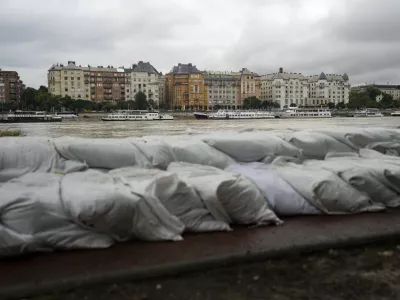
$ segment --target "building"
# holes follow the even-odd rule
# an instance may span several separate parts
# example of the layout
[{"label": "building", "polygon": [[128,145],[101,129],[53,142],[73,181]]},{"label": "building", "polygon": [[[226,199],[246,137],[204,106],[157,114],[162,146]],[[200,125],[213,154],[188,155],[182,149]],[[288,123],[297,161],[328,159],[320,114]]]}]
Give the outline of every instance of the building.
[{"label": "building", "polygon": [[303,106],[307,104],[308,94],[308,78],[300,73],[295,73],[283,72],[283,68],[279,68],[279,72],[271,74],[266,75],[261,77],[261,94],[260,101],[268,101],[275,102],[279,103],[281,108],[288,106],[292,103],[296,104],[298,106]]},{"label": "building", "polygon": [[147,100],[150,102],[154,102],[155,106],[159,106],[160,99],[159,94],[160,94],[159,87],[159,72],[148,62],[139,61],[137,64],[133,64],[131,69],[125,69],[125,77],[128,79],[126,89],[127,100],[134,100],[135,95],[140,91],[146,94]]},{"label": "building", "polygon": [[242,104],[241,99],[241,79],[238,73],[230,72],[215,72],[209,71],[205,72],[205,76],[204,81],[206,92],[208,95],[208,107],[211,111],[216,108],[233,109],[240,108]]},{"label": "building", "polygon": [[323,72],[319,75],[306,76],[300,73],[283,72],[281,67],[278,73],[269,74],[261,77],[261,101],[271,101],[279,103],[281,108],[287,107],[294,103],[297,106],[313,106],[326,105],[331,102],[337,104],[340,102],[348,103],[349,99],[349,91],[350,87],[348,75],[326,74]]},{"label": "building", "polygon": [[20,83],[20,77],[16,71],[7,71],[0,69],[0,103],[9,103],[11,102],[19,106],[21,100],[22,86]]},{"label": "building", "polygon": [[246,68],[242,68],[242,70],[235,74],[240,78],[241,89],[241,93],[240,96],[241,104],[239,105],[243,105],[243,102],[246,98],[251,97],[255,97],[260,98],[261,94],[260,81],[261,77],[256,73],[254,73],[250,71]]},{"label": "building", "polygon": [[168,105],[167,104],[166,97],[167,91],[166,93],[167,83],[167,76],[160,73],[160,75],[158,79],[159,97],[159,106],[162,105],[165,109]]},{"label": "building", "polygon": [[191,64],[183,64],[179,63],[178,66],[174,66],[171,71],[167,75],[167,94],[166,94],[169,107],[174,109],[191,110],[206,110],[208,107],[208,99],[207,92],[204,85],[204,73]]},{"label": "building", "polygon": [[[351,90],[355,92],[362,92],[366,91],[369,86],[371,86],[377,88],[383,93],[390,94],[393,98],[393,100],[400,100],[400,85],[393,85],[385,84],[387,85],[381,84],[374,84],[370,85],[364,85],[352,87]],[[382,95],[378,95],[380,96],[377,96],[376,101],[380,101],[382,99]]]},{"label": "building", "polygon": [[126,82],[124,69],[119,68],[115,68],[112,66],[103,67],[103,66],[94,67],[88,66],[84,67],[75,65],[77,64],[73,61],[69,61],[66,67],[62,64],[53,65],[48,71],[48,86],[49,92],[55,95],[69,96],[74,99],[80,99],[92,101],[117,101],[126,100],[126,95],[125,88]]},{"label": "building", "polygon": [[347,74],[342,75],[334,74],[326,74],[323,72],[319,75],[310,76],[308,81],[309,87],[309,95],[307,104],[310,106],[317,105],[325,105],[329,103],[334,103],[335,105],[341,102],[348,103],[349,101],[349,95],[350,87],[349,78]]}]

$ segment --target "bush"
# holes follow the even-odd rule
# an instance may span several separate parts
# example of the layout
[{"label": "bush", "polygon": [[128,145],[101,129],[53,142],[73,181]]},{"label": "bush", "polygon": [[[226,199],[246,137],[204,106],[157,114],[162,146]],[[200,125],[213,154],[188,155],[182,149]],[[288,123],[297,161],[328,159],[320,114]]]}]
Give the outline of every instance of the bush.
[{"label": "bush", "polygon": [[22,136],[22,132],[19,130],[10,130],[6,129],[4,130],[0,130],[0,137],[7,137],[18,136]]}]

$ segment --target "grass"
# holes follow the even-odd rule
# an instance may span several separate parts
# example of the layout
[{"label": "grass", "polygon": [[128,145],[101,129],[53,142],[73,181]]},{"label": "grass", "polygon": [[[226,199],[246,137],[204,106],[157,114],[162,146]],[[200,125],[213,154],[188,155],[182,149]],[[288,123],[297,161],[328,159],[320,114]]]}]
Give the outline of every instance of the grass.
[{"label": "grass", "polygon": [[15,130],[3,129],[5,130],[0,130],[0,137],[12,137],[21,136],[23,135],[21,130]]}]

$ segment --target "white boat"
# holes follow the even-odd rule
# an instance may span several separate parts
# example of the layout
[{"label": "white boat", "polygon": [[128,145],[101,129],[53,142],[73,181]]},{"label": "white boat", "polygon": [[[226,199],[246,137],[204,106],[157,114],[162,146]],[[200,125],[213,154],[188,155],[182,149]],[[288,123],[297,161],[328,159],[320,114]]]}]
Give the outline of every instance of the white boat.
[{"label": "white boat", "polygon": [[73,112],[57,112],[56,115],[57,116],[61,117],[63,119],[76,120],[78,119],[78,115]]},{"label": "white boat", "polygon": [[400,111],[395,111],[391,113],[391,116],[398,117],[400,116]]},{"label": "white boat", "polygon": [[61,122],[62,118],[58,116],[55,116],[47,114],[43,111],[26,111],[16,110],[18,111],[8,113],[7,115],[1,115],[0,122],[5,123],[21,123],[42,122]]},{"label": "white boat", "polygon": [[364,109],[366,110],[355,111],[353,115],[355,117],[383,117],[384,115],[377,109]]},{"label": "white boat", "polygon": [[[235,119],[274,119],[275,117],[276,116],[272,113],[267,111],[259,111],[239,110],[219,110],[215,113],[212,113],[208,114],[208,119],[218,120]],[[196,118],[201,119],[206,119],[203,113],[200,115],[195,113]]]},{"label": "white boat", "polygon": [[332,117],[331,112],[328,108],[318,107],[307,107],[303,108],[293,107],[289,107],[289,108],[282,112],[279,117],[282,118],[330,118]]},{"label": "white boat", "polygon": [[136,110],[119,110],[115,113],[110,114],[106,117],[101,119],[104,121],[153,121],[160,120],[158,121],[169,120],[174,120],[174,117],[171,115],[166,115],[168,114],[162,115],[157,112],[158,111]]}]

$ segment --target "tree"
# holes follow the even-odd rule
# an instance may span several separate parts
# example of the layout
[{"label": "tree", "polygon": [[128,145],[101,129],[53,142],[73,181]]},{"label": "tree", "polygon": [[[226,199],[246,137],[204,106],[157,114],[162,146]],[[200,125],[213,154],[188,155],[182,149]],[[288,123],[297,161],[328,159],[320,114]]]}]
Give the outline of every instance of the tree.
[{"label": "tree", "polygon": [[335,104],[333,102],[329,102],[328,105],[329,109],[334,109],[335,108]]},{"label": "tree", "polygon": [[257,97],[251,96],[253,97],[247,97],[243,102],[243,108],[246,109],[256,109],[261,107],[261,102]]},{"label": "tree", "polygon": [[336,106],[337,109],[342,109],[346,108],[346,106],[344,102],[339,102]]},{"label": "tree", "polygon": [[156,108],[156,104],[154,100],[153,99],[149,99],[148,102],[149,106],[154,109]]},{"label": "tree", "polygon": [[136,109],[137,108],[139,110],[147,110],[147,109],[149,106],[146,95],[141,91],[135,94]]},{"label": "tree", "polygon": [[292,103],[288,106],[291,107],[295,107],[298,106],[294,103]]},{"label": "tree", "polygon": [[368,95],[371,100],[376,101],[377,96],[378,96],[382,94],[380,90],[374,86],[373,87],[372,85],[367,87],[367,91]]}]

